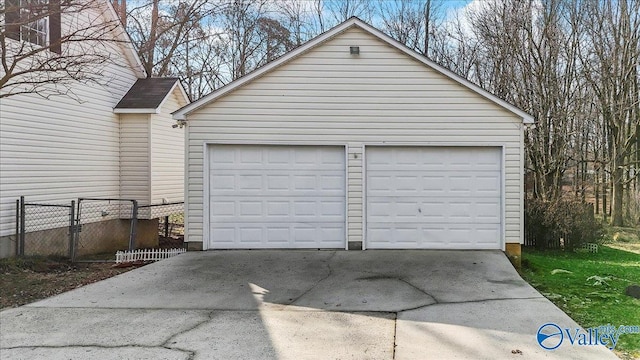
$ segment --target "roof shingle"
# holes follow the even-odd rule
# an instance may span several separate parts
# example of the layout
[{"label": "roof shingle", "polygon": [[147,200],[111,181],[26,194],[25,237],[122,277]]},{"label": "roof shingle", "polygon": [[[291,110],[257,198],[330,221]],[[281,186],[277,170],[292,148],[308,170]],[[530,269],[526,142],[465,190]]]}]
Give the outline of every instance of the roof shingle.
[{"label": "roof shingle", "polygon": [[144,79],[138,79],[134,85],[130,89],[115,107],[115,109],[157,109],[179,79],[177,78],[146,78]]}]

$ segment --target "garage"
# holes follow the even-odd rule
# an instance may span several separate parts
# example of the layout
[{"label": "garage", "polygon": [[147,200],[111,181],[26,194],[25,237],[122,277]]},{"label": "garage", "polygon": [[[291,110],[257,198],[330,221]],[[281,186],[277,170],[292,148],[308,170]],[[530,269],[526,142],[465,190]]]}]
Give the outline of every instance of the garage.
[{"label": "garage", "polygon": [[500,249],[519,260],[524,231],[524,130],[533,124],[534,117],[399,43],[360,19],[352,18],[269,63],[173,113],[178,125],[186,125],[186,220],[185,241],[190,250],[292,248],[366,250],[373,249],[442,249],[461,250]]},{"label": "garage", "polygon": [[208,247],[212,249],[308,248],[345,248],[345,148],[337,146],[282,146],[260,145],[209,145],[209,191],[210,233]]},{"label": "garage", "polygon": [[501,148],[497,147],[366,147],[366,247],[373,249],[501,249]]}]

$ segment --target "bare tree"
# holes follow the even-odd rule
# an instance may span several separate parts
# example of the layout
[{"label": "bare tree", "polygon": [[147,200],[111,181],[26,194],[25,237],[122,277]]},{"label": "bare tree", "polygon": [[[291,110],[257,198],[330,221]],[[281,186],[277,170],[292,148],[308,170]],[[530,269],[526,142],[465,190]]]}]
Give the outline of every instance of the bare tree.
[{"label": "bare tree", "polygon": [[223,43],[220,39],[221,33],[216,32],[215,17],[207,16],[192,24],[190,30],[186,32],[184,44],[177,48],[170,60],[168,71],[169,75],[182,77],[187,93],[191,99],[198,99],[230,81],[230,79],[223,72],[225,62],[222,55],[224,52]]},{"label": "bare tree", "polygon": [[472,18],[472,26],[482,48],[482,53],[476,73],[482,86],[532,114],[537,121],[536,127],[527,131],[525,139],[528,162],[534,178],[534,196],[544,199],[558,199],[562,194],[562,181],[572,159],[572,148],[580,143],[575,141],[582,125],[583,105],[587,100],[577,65],[580,42],[580,29],[571,7],[576,5],[571,1],[553,0],[523,2],[511,0],[485,4]]},{"label": "bare tree", "polygon": [[[226,50],[222,41],[217,36],[206,36],[193,43],[185,57],[184,70],[184,83],[191,99],[197,99],[226,84],[231,80],[226,71],[226,63],[222,55]],[[180,69],[180,64],[176,64],[176,69]]]},{"label": "bare tree", "polygon": [[594,101],[605,130],[604,135],[607,147],[612,186],[612,205],[611,223],[616,226],[623,226],[623,206],[625,190],[628,194],[628,186],[638,175],[637,169],[638,139],[640,132],[640,103],[639,86],[640,66],[640,2],[636,1],[621,0],[616,3],[594,1],[585,1],[581,12],[585,15],[586,44],[588,44],[582,55],[582,65],[586,68],[585,76],[595,95]]},{"label": "bare tree", "polygon": [[313,16],[314,23],[318,32],[318,33],[322,33],[326,31],[328,27],[325,20],[324,9],[324,0],[312,0],[314,17]]},{"label": "bare tree", "polygon": [[332,26],[347,20],[352,17],[358,17],[367,22],[371,22],[375,9],[373,3],[369,0],[324,0],[322,3],[322,13],[325,17],[325,23],[330,22]]},{"label": "bare tree", "polygon": [[215,15],[220,9],[220,3],[203,0],[182,0],[173,2],[154,0],[134,4],[138,5],[127,10],[128,14],[127,28],[137,50],[148,76],[159,76],[174,75],[175,71],[170,67],[190,43],[202,37],[202,23],[206,18]]},{"label": "bare tree", "polygon": [[314,10],[317,2],[312,2],[308,0],[279,0],[277,4],[277,12],[279,12],[282,19],[282,26],[286,28],[290,33],[291,41],[296,48],[321,32],[319,28],[315,26]]},{"label": "bare tree", "polygon": [[258,61],[258,66],[270,62],[293,48],[294,44],[290,39],[291,33],[286,27],[282,26],[278,20],[267,17],[258,18],[258,30],[263,38],[264,49],[262,59]]},{"label": "bare tree", "polygon": [[228,65],[228,72],[233,80],[243,76],[256,68],[269,62],[278,57],[295,46],[295,42],[291,40],[291,33],[280,21],[273,12],[271,5],[267,0],[256,1],[244,0],[232,0],[226,5],[222,14],[221,25],[223,33],[220,38],[224,43],[222,55]]},{"label": "bare tree", "polygon": [[262,46],[259,30],[259,20],[266,15],[266,0],[261,0],[256,2],[247,0],[231,0],[225,8],[222,20],[226,52],[222,53],[225,60],[229,65],[229,72],[231,75],[231,79],[237,79],[257,67],[257,63],[256,56]]},{"label": "bare tree", "polygon": [[44,0],[24,2],[17,0],[6,0],[1,3],[0,14],[4,19],[4,25],[0,30],[0,98],[29,93],[33,93],[47,98],[58,95],[71,97],[79,101],[78,94],[73,93],[73,86],[79,82],[103,84],[107,80],[103,75],[103,70],[107,65],[115,63],[112,48],[125,39],[123,30],[117,17],[111,16],[108,4],[102,1],[82,0]]},{"label": "bare tree", "polygon": [[478,74],[481,62],[480,57],[482,50],[480,43],[476,37],[470,34],[468,30],[464,28],[460,13],[456,13],[453,17],[433,31],[429,47],[429,55],[431,59],[461,76],[482,86],[484,77]]},{"label": "bare tree", "polygon": [[430,0],[380,0],[378,10],[382,30],[395,39],[412,49],[425,55],[429,55],[430,46],[437,30],[442,22],[441,14],[439,10],[441,3]]}]

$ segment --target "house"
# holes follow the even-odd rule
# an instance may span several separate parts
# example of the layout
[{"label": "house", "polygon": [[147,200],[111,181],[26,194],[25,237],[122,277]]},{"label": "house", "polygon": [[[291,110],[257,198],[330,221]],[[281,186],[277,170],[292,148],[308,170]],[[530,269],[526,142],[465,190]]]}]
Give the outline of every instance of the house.
[{"label": "house", "polygon": [[345,249],[501,249],[517,257],[523,240],[523,129],[534,120],[528,114],[409,49],[357,18],[351,18],[293,51],[174,113],[174,118],[186,122],[186,240],[190,249],[328,248]]},{"label": "house", "polygon": [[[77,82],[72,88],[79,99],[56,96],[48,99],[33,93],[10,96],[0,99],[0,258],[15,254],[16,236],[16,199],[22,195],[29,203],[68,204],[71,200],[81,198],[117,198],[137,200],[140,205],[182,201],[184,192],[184,137],[182,128],[173,126],[172,112],[190,103],[178,79],[174,78],[164,79],[148,78],[120,22],[108,35],[117,39],[104,47],[111,62],[96,70],[104,78],[102,84]],[[12,36],[7,35],[6,41],[19,45],[26,41],[41,45],[71,31],[78,22],[62,10],[58,19],[38,19],[48,26],[39,26],[42,36],[27,36],[19,32],[30,31],[23,26]],[[96,18],[113,23],[117,16],[109,1],[103,1],[102,12],[87,14],[82,18]],[[102,223],[110,222],[107,232],[117,232],[121,222],[124,227],[129,225],[119,220],[118,213],[106,217],[104,209]],[[56,232],[56,226],[48,224],[44,213],[39,231]],[[95,250],[108,250],[103,244],[109,239],[92,239],[98,245]],[[145,227],[157,233],[157,219],[154,224]],[[63,43],[60,49],[51,48],[52,52],[68,51]],[[146,214],[147,219],[164,214]],[[87,6],[86,11],[101,10]],[[23,3],[12,1],[14,5]]]}]

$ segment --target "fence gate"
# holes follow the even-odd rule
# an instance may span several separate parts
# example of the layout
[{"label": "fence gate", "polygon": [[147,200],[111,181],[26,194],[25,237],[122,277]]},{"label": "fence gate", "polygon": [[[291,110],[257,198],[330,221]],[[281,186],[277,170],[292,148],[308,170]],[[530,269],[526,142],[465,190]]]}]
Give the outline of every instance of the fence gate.
[{"label": "fence gate", "polygon": [[76,232],[73,259],[79,256],[104,252],[113,252],[126,249],[131,250],[135,249],[135,243],[137,219],[138,205],[136,200],[124,199],[79,198],[77,204]]},{"label": "fence gate", "polygon": [[16,247],[16,256],[35,255],[40,255],[44,256],[55,255],[73,257],[75,201],[71,201],[68,205],[64,204],[30,203],[25,202],[24,195],[17,200],[16,233],[17,240]]}]

